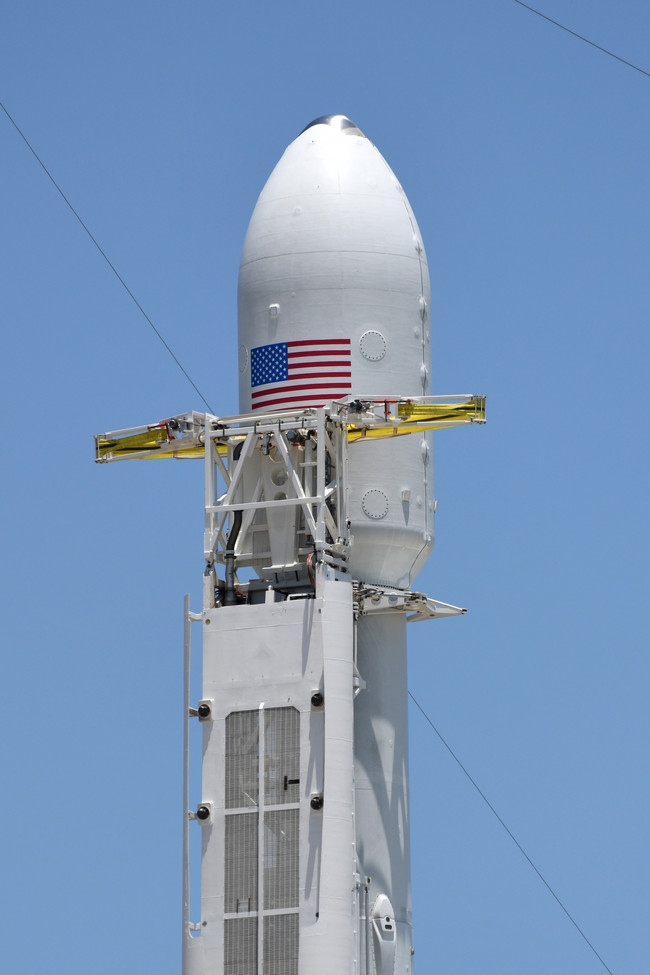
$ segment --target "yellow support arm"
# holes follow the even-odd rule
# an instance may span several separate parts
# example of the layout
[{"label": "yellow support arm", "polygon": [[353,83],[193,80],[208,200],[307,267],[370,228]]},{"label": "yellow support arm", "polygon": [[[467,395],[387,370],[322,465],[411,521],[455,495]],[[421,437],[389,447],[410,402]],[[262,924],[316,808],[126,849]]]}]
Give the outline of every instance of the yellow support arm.
[{"label": "yellow support arm", "polygon": [[150,425],[115,431],[95,436],[95,461],[102,463],[130,458],[134,459],[156,457],[203,457],[205,453],[203,442],[204,415],[191,412]]},{"label": "yellow support arm", "polygon": [[[375,399],[342,407],[351,412],[361,411],[355,421],[348,424],[348,438],[350,442],[379,439],[473,423],[485,423],[485,396],[471,396],[443,402],[415,402],[408,399]],[[115,431],[95,436],[95,461],[102,463],[129,458],[176,458],[204,457],[204,427],[206,420],[205,414],[189,413],[168,419],[156,424]],[[300,424],[304,426],[307,416],[316,415],[316,410],[307,409],[300,412]],[[220,454],[225,455],[228,449],[227,442],[216,440],[215,447]],[[251,418],[251,422],[264,419],[261,414]]]},{"label": "yellow support arm", "polygon": [[[350,425],[348,435],[349,442],[354,442],[361,439],[379,439],[410,434],[427,430],[443,429],[473,423],[485,423],[485,396],[472,396],[457,402],[441,402],[419,403],[406,400],[398,403],[395,414],[391,415],[389,401],[385,402],[385,418],[374,423]],[[377,400],[374,407],[381,406],[381,401]]]}]

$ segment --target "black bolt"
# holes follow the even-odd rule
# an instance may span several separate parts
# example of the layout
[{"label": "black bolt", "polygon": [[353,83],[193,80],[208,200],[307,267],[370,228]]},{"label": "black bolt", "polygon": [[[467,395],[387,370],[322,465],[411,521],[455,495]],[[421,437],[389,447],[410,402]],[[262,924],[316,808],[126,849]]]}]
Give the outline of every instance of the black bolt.
[{"label": "black bolt", "polygon": [[198,705],[198,714],[200,718],[204,719],[209,717],[211,713],[210,705],[206,703],[203,703]]},{"label": "black bolt", "polygon": [[324,698],[322,692],[317,692],[312,695],[311,699],[311,703],[313,707],[317,708],[323,705]]},{"label": "black bolt", "polygon": [[207,820],[210,816],[210,810],[208,806],[204,805],[200,805],[197,810],[197,818],[202,821]]},{"label": "black bolt", "polygon": [[316,795],[311,798],[310,803],[312,809],[317,811],[323,808],[323,797],[320,795]]}]

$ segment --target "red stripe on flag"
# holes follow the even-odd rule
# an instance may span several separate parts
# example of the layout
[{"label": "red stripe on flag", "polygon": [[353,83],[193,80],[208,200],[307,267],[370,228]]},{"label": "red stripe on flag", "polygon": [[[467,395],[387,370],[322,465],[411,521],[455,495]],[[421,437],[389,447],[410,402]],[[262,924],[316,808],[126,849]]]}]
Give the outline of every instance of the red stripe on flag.
[{"label": "red stripe on flag", "polygon": [[350,354],[349,350],[342,350],[339,352],[331,349],[323,350],[315,350],[310,349],[302,351],[287,352],[288,359],[301,358],[307,358],[337,355],[338,358],[330,362],[323,362],[319,359],[322,364],[333,364],[338,365],[345,364],[350,362]]},{"label": "red stripe on flag", "polygon": [[317,406],[322,405],[332,399],[336,399],[348,394],[343,391],[336,393],[332,393],[329,397],[323,394],[311,395],[302,395],[299,397],[280,397],[263,401],[253,404],[254,409],[285,403],[295,404],[298,409],[308,401],[318,400],[320,402],[311,404]]},{"label": "red stripe on flag", "polygon": [[287,347],[301,346],[324,345],[350,345],[350,339],[321,339],[317,340],[296,340],[287,342]]},{"label": "red stripe on flag", "polygon": [[[334,377],[351,378],[351,371],[328,371],[324,372],[302,373],[292,371],[290,372],[291,379],[314,379]],[[324,363],[318,363],[318,366],[322,366]]]},{"label": "red stripe on flag", "polygon": [[[274,392],[292,393],[296,394],[289,398],[295,399],[302,390],[318,389],[331,390],[334,385],[334,392],[339,389],[351,389],[351,383],[331,384],[333,383],[311,383],[309,384],[299,384],[288,386],[283,386],[276,390],[265,390],[252,393],[252,400],[267,395],[273,395]],[[310,397],[301,397],[305,399]]]}]

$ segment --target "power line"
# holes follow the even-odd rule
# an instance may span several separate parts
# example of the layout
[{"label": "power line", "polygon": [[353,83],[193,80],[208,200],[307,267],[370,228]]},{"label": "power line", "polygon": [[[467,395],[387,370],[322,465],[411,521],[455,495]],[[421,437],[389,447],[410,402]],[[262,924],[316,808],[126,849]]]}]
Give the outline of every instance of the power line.
[{"label": "power line", "polygon": [[522,0],[514,0],[514,2],[547,21],[593,47],[609,56],[641,73],[647,77],[650,77],[650,72],[646,71],[640,67],[608,50],[551,18],[534,8],[522,2]]},{"label": "power line", "polygon": [[555,892],[526,852],[465,767],[444,738],[413,694],[409,691],[409,696],[446,749],[479,794],[488,807],[542,882],[595,955],[609,974],[613,975],[611,970]]},{"label": "power line", "polygon": [[138,309],[205,405],[210,413],[214,413],[214,411],[179,360],[118,271],[74,207],[43,162],[25,135],[2,102],[0,102],[0,107],[37,161],[70,210],[117,278]]}]

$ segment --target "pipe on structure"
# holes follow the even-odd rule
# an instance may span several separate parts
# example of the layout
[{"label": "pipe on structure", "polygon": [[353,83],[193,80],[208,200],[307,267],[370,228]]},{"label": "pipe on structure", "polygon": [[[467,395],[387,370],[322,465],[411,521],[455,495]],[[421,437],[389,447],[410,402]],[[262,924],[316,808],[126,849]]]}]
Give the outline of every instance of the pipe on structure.
[{"label": "pipe on structure", "polygon": [[[235,582],[235,549],[241,528],[243,517],[241,510],[236,510],[233,515],[232,527],[227,540],[225,556],[225,582],[223,602],[225,606],[231,606],[236,604]],[[239,461],[243,446],[243,441],[240,441],[234,446],[232,458],[234,462]]]}]

